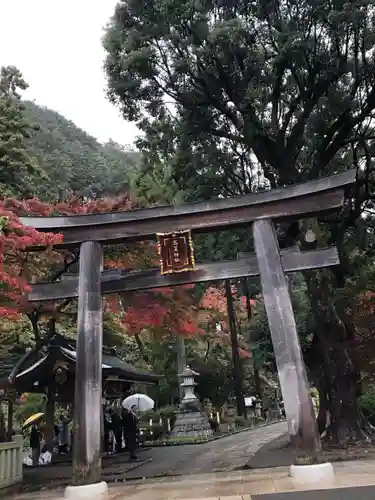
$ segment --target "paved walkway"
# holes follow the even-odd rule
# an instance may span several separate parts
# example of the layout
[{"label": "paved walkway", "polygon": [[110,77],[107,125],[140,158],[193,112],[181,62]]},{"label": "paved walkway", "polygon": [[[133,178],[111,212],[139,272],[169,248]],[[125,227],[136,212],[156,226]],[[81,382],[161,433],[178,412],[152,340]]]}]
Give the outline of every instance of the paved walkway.
[{"label": "paved walkway", "polygon": [[[286,431],[286,423],[278,423],[267,426],[260,427],[210,442],[198,445],[191,445],[164,447],[157,447],[140,451],[139,455],[141,459],[141,463],[129,463],[127,454],[109,457],[102,461],[102,479],[109,483],[139,478],[148,478],[234,470],[245,465],[252,454],[256,452],[266,443],[275,439]],[[44,487],[53,488],[63,487],[70,484],[72,473],[72,463],[62,463],[54,465],[36,468],[24,468],[24,491],[35,491]]]},{"label": "paved walkway", "polygon": [[[256,452],[266,443],[285,433],[286,423],[282,422],[249,430],[220,439],[199,445],[192,445],[165,447],[158,447],[140,451],[141,463],[129,463],[127,454],[110,457],[103,461],[103,480],[112,483],[147,478],[169,477],[192,474],[234,470],[243,467],[247,462],[250,456]],[[70,484],[72,471],[71,463],[63,463],[50,466],[24,469],[24,478],[23,491],[43,491],[65,487]]]},{"label": "paved walkway", "polygon": [[276,439],[287,431],[287,424],[283,422],[258,428],[199,445],[190,445],[154,448],[142,453],[142,459],[153,459],[141,467],[125,475],[126,479],[144,477],[148,478],[165,475],[180,475],[226,471],[234,470],[245,465],[251,456],[255,453],[265,444]]},{"label": "paved walkway", "polygon": [[[334,488],[323,483],[313,486],[312,491],[296,492],[301,488],[296,488],[288,474],[288,468],[282,468],[239,471],[233,471],[229,473],[218,473],[191,475],[183,478],[175,477],[134,481],[127,485],[110,485],[110,500],[257,500],[373,500],[375,496],[375,477],[373,473],[375,466],[375,461],[362,461],[358,462],[344,462],[335,464],[336,478]],[[12,500],[63,500],[63,490],[58,491],[44,491],[37,493],[15,496]]]}]

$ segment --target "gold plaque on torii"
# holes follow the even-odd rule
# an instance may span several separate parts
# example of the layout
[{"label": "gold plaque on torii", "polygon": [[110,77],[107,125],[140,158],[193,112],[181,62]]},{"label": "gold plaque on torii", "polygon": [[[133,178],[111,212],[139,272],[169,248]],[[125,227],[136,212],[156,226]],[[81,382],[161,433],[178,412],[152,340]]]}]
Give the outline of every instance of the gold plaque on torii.
[{"label": "gold plaque on torii", "polygon": [[160,255],[161,274],[163,275],[183,272],[195,270],[195,266],[194,249],[190,230],[182,231],[167,233],[157,233],[159,255]]}]

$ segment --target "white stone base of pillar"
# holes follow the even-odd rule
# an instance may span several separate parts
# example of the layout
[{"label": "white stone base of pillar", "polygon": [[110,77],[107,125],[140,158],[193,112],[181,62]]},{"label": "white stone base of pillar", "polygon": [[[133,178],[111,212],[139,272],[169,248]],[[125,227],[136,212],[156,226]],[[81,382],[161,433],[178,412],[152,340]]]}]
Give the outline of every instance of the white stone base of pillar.
[{"label": "white stone base of pillar", "polygon": [[323,484],[328,486],[335,483],[335,472],[333,467],[331,463],[328,462],[326,463],[311,465],[292,465],[289,470],[289,474],[293,482],[300,485],[304,485]]},{"label": "white stone base of pillar", "polygon": [[106,482],[101,482],[99,483],[91,484],[87,485],[75,486],[70,486],[66,487],[64,495],[64,500],[108,500],[109,496],[108,491],[108,487]]}]

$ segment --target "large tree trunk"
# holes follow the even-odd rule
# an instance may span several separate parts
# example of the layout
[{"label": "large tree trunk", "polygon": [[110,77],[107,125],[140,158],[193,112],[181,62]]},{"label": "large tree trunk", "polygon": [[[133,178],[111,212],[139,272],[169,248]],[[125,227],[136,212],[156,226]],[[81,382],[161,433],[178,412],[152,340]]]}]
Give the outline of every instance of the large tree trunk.
[{"label": "large tree trunk", "polygon": [[230,280],[225,280],[225,291],[227,303],[227,309],[228,319],[231,341],[232,355],[233,371],[234,389],[236,400],[237,412],[239,416],[246,416],[246,409],[244,400],[243,383],[243,372],[241,362],[239,356],[239,348],[238,339],[233,300],[230,283]]},{"label": "large tree trunk", "polygon": [[178,391],[180,403],[184,396],[184,392],[181,384],[184,380],[181,380],[180,376],[186,368],[186,351],[185,340],[181,335],[177,335],[176,338],[177,363],[177,375]]},{"label": "large tree trunk", "polygon": [[318,373],[314,370],[320,398],[320,411],[318,417],[318,426],[321,433],[326,432],[326,437],[335,444],[346,444],[347,442],[368,439],[368,427],[359,411],[357,403],[358,394],[358,382],[359,374],[350,356],[348,348],[353,338],[353,328],[348,328],[340,318],[336,309],[333,298],[331,277],[326,270],[319,273],[306,271],[305,276],[313,313],[316,321],[316,333],[318,345],[314,355],[318,357],[315,364],[320,366]]},{"label": "large tree trunk", "polygon": [[254,364],[253,373],[254,379],[255,391],[258,397],[262,400],[263,397],[262,392],[261,382],[259,373],[259,369],[257,367],[255,361]]},{"label": "large tree trunk", "polygon": [[343,342],[332,346],[328,352],[328,359],[326,370],[331,377],[326,377],[325,384],[326,395],[329,405],[330,424],[327,430],[327,435],[331,438],[334,443],[343,444],[349,441],[363,440],[367,438],[365,430],[362,427],[362,420],[357,406],[356,373],[352,362]]}]

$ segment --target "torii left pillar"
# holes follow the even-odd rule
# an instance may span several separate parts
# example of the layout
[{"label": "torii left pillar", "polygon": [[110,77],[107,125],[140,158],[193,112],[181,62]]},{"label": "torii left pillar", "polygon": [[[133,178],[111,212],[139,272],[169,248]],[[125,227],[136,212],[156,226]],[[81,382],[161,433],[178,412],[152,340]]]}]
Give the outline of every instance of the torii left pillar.
[{"label": "torii left pillar", "polygon": [[65,499],[73,500],[106,500],[108,496],[107,484],[101,481],[101,423],[102,401],[102,338],[103,330],[102,317],[101,274],[103,266],[103,257],[101,245],[96,242],[90,241],[81,243],[79,273],[77,334],[76,366],[75,381],[74,436],[73,447],[73,484],[65,489]]}]

